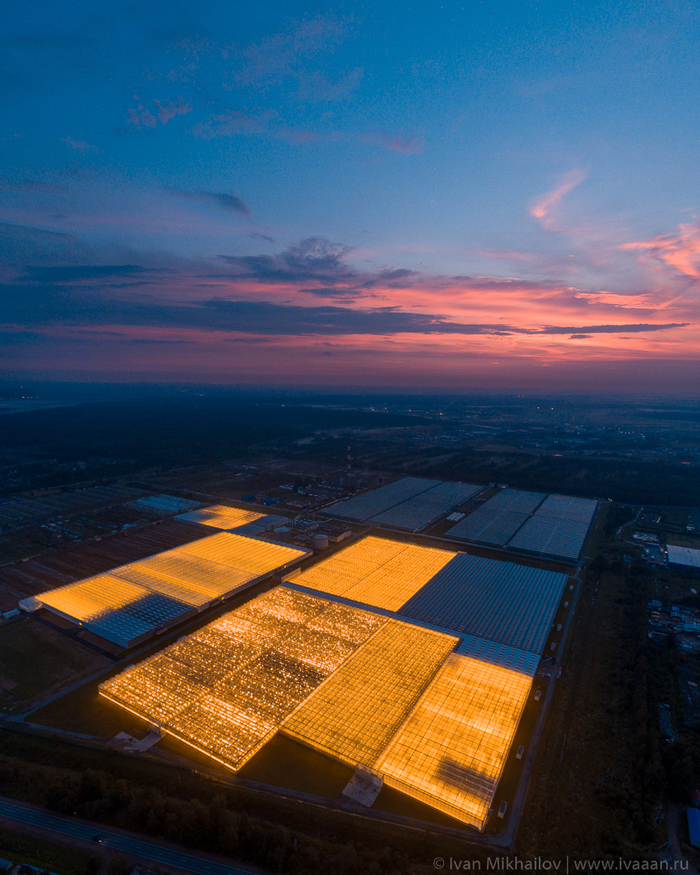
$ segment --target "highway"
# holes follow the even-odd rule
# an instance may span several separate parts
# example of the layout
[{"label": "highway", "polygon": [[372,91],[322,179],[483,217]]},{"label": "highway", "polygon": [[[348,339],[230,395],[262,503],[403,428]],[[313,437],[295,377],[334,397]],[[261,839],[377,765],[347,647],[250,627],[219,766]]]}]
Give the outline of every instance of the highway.
[{"label": "highway", "polygon": [[51,831],[60,835],[95,843],[96,849],[100,844],[104,847],[155,862],[179,868],[195,875],[251,875],[251,871],[223,864],[148,841],[142,840],[92,824],[87,824],[68,817],[50,814],[42,810],[0,800],[0,817],[20,823]]}]

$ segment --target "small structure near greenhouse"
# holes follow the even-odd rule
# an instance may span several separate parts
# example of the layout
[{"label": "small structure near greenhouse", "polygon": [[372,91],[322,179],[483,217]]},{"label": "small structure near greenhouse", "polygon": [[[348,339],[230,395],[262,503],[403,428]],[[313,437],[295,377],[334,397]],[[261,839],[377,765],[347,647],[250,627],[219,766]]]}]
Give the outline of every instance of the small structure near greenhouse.
[{"label": "small structure near greenhouse", "polygon": [[700,848],[700,810],[693,807],[687,807],[687,814],[688,826],[690,841],[691,845],[696,848]]},{"label": "small structure near greenhouse", "polygon": [[668,563],[670,567],[680,567],[700,570],[700,550],[684,547],[669,544],[667,545]]}]

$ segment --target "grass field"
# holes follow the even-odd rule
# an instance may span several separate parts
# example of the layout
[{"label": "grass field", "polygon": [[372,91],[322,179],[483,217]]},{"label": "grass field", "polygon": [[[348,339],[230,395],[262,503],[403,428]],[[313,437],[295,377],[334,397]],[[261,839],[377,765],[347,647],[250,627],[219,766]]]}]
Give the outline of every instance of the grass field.
[{"label": "grass field", "polygon": [[[598,578],[593,574],[586,580],[561,680],[557,684],[521,824],[518,851],[525,856],[547,855],[551,858],[602,858],[610,854],[627,858],[647,853],[646,842],[639,842],[644,829],[637,810],[640,803],[641,770],[644,766],[632,742],[635,729],[630,704],[630,690],[636,676],[630,665],[638,611],[624,575],[608,568]],[[647,841],[663,839],[649,834]]]},{"label": "grass field", "polygon": [[66,636],[29,618],[22,618],[0,628],[0,709],[7,711],[20,710],[101,669],[107,668],[111,664],[109,660]]},{"label": "grass field", "polygon": [[354,774],[353,770],[305,746],[285,737],[278,733],[244,766],[240,773],[242,777],[333,799],[338,796]]},{"label": "grass field", "polygon": [[98,695],[98,685],[104,678],[99,678],[76,689],[28,715],[26,719],[30,722],[72,732],[78,732],[111,740],[117,733],[124,731],[130,734],[144,732],[147,727],[147,722],[112,704]]}]

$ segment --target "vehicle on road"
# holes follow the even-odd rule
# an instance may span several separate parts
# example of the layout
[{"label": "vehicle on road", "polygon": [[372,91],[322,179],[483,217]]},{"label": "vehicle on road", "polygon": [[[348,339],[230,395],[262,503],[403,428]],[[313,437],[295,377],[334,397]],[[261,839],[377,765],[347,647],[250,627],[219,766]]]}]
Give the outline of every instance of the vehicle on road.
[{"label": "vehicle on road", "polygon": [[541,697],[541,693],[542,693],[541,689],[537,689],[539,690],[536,690],[534,698],[535,698],[535,701],[540,701]]},{"label": "vehicle on road", "polygon": [[497,815],[500,818],[504,820],[508,805],[505,800],[500,803],[497,814]]},{"label": "vehicle on road", "polygon": [[517,750],[516,755],[516,759],[521,760],[523,756],[525,749],[524,745],[520,745]]}]

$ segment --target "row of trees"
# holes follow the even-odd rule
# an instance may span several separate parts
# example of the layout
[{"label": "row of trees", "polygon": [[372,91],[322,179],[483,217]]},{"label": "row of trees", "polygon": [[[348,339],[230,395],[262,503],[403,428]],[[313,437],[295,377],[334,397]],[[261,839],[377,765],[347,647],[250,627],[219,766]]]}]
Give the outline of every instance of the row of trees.
[{"label": "row of trees", "polygon": [[[340,875],[361,872],[370,875],[401,875],[411,871],[431,871],[430,861],[446,849],[462,860],[472,853],[458,842],[438,839],[425,835],[402,841],[392,833],[392,827],[344,828],[342,816],[336,817],[337,831],[328,834],[334,813],[319,814],[313,829],[301,829],[275,821],[285,817],[282,807],[275,811],[274,801],[270,802],[269,818],[253,812],[254,806],[247,806],[239,791],[219,791],[210,782],[194,777],[183,777],[182,783],[169,779],[170,793],[157,779],[147,784],[117,775],[143,764],[127,759],[114,760],[115,774],[96,768],[64,768],[8,755],[8,734],[0,733],[6,737],[0,751],[0,794],[22,799],[58,812],[153,836],[195,849],[222,855],[259,866],[271,872],[284,872],[293,875],[315,875],[319,872]],[[43,759],[49,758],[44,741],[24,738],[25,748],[35,744]],[[68,764],[80,751],[76,748],[67,750],[63,758]],[[97,752],[85,750],[86,760],[95,759]],[[389,849],[380,839],[382,829]],[[14,736],[20,747],[24,740]]]}]

